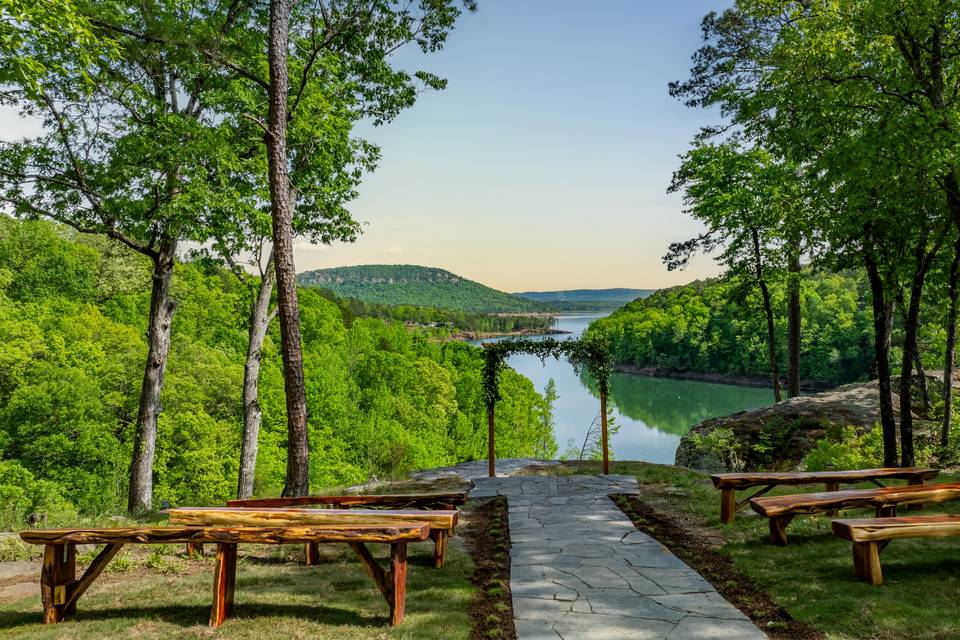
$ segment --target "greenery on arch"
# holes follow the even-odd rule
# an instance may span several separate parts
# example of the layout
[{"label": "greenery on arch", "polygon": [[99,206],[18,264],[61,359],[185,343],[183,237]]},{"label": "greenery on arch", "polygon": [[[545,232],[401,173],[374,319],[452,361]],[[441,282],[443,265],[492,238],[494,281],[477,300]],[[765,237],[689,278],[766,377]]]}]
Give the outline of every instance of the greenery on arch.
[{"label": "greenery on arch", "polygon": [[499,376],[506,366],[506,358],[511,355],[521,353],[535,355],[543,361],[551,357],[557,359],[564,357],[569,361],[577,372],[587,372],[595,379],[600,393],[605,398],[609,393],[609,381],[613,366],[609,338],[604,332],[595,332],[573,340],[558,340],[554,338],[539,338],[513,337],[494,342],[484,343],[484,367],[482,376],[484,399],[488,408],[493,407],[499,398]]}]

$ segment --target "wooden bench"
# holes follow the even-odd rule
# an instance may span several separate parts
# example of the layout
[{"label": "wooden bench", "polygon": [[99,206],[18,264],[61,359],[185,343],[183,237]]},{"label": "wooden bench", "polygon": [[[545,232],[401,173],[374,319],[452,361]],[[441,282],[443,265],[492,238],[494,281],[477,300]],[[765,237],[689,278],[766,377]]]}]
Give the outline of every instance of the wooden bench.
[{"label": "wooden bench", "polygon": [[937,515],[935,516],[923,516],[833,520],[832,525],[833,533],[838,537],[853,542],[853,562],[855,575],[876,586],[883,584],[883,578],[879,558],[879,554],[891,540],[899,538],[948,537],[960,535],[960,515]]},{"label": "wooden bench", "polygon": [[[464,491],[408,494],[393,494],[327,495],[231,500],[226,503],[228,507],[263,508],[312,507],[382,509],[453,510],[466,503],[468,492]],[[431,529],[431,536],[435,544],[436,567],[442,567],[448,534],[452,535],[453,531],[447,532],[437,529]],[[187,555],[203,555],[203,544],[187,544]],[[307,546],[305,553],[306,563],[311,565],[316,557],[316,548]]]},{"label": "wooden bench", "polygon": [[[396,510],[281,508],[207,507],[183,507],[166,511],[171,524],[201,526],[259,526],[274,525],[292,526],[357,524],[395,522],[420,522],[430,525],[430,536],[434,542],[434,566],[439,568],[443,567],[448,538],[454,530],[458,520],[458,513],[454,510]],[[316,545],[306,544],[306,564],[315,564],[318,558],[318,549]]]},{"label": "wooden bench", "polygon": [[836,491],[752,498],[749,505],[756,513],[769,519],[770,539],[773,544],[784,547],[787,543],[786,528],[796,515],[806,514],[831,513],[845,509],[874,509],[876,517],[895,517],[897,506],[928,504],[960,499],[960,483],[943,483],[939,484]]},{"label": "wooden bench", "polygon": [[[210,626],[220,626],[229,615],[233,604],[238,544],[347,543],[354,550],[390,606],[390,625],[397,625],[403,620],[406,594],[406,543],[427,539],[430,526],[424,522],[396,522],[387,523],[322,526],[201,527],[184,526],[152,528],[73,529],[33,530],[20,532],[21,538],[28,543],[45,545],[40,581],[45,623],[55,623],[75,614],[78,600],[125,544],[217,543],[213,601],[209,621]],[[106,545],[80,578],[76,579],[76,548],[77,544],[102,544]],[[390,545],[390,567],[386,570],[372,557],[365,543],[382,543]]]},{"label": "wooden bench", "polygon": [[[883,488],[882,480],[904,479],[911,485],[923,484],[927,480],[934,478],[940,472],[935,469],[912,467],[908,468],[885,468],[847,471],[797,472],[757,472],[714,474],[710,476],[714,487],[721,490],[721,523],[733,523],[737,511],[744,507],[751,499],[763,495],[778,485],[799,485],[824,484],[827,491],[837,491],[840,484],[850,484],[869,481]],[[759,486],[763,488],[741,501],[737,503],[735,491]]]}]

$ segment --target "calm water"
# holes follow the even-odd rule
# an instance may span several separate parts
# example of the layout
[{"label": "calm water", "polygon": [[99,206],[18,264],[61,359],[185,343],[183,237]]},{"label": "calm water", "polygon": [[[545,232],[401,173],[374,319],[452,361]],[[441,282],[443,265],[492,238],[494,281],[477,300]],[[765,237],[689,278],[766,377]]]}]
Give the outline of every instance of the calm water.
[{"label": "calm water", "polygon": [[[675,451],[681,436],[691,427],[702,420],[768,404],[772,401],[772,392],[766,389],[624,374],[617,373],[611,380],[611,404],[620,430],[611,440],[611,449],[616,459],[645,461],[659,463],[673,463]],[[535,356],[521,354],[510,357],[507,362],[513,368],[530,379],[541,392],[549,379],[554,379],[559,396],[555,406],[556,438],[561,454],[574,444],[579,448],[589,427],[599,413],[599,401],[595,389],[579,377],[567,361],[550,359],[543,363]],[[571,333],[555,337],[561,339],[576,338],[594,320],[603,315],[560,316],[557,327]]]}]

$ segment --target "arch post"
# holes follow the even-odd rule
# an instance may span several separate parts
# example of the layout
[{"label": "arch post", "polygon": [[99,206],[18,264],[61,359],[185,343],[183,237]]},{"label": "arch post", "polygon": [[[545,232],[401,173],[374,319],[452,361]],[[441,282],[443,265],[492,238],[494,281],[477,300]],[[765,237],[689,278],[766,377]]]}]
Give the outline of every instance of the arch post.
[{"label": "arch post", "polygon": [[492,478],[496,476],[495,441],[495,403],[487,403],[487,410],[488,438],[488,476]]},{"label": "arch post", "polygon": [[602,458],[602,475],[609,475],[608,431],[607,412],[607,394],[605,390],[601,389],[600,394],[601,428]]}]

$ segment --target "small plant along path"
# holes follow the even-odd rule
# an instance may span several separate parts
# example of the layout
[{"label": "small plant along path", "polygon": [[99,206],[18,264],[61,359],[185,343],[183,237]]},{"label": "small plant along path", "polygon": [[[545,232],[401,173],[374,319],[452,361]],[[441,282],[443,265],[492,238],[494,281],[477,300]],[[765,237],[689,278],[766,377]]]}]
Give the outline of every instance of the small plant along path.
[{"label": "small plant along path", "polygon": [[638,489],[635,477],[613,476],[510,477],[478,479],[470,497],[506,496],[509,504],[509,529],[512,543],[510,584],[518,640],[626,640],[669,639],[753,640],[766,638],[748,618],[727,601],[702,577],[651,537],[637,530],[631,521],[607,497],[612,494],[636,494]]}]

